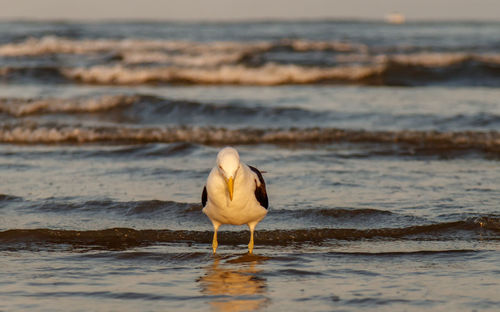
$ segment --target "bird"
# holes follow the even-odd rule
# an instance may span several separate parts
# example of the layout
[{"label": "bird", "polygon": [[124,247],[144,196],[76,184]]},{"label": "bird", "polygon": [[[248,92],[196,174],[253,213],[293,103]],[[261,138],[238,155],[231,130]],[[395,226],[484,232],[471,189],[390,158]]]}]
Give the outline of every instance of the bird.
[{"label": "bird", "polygon": [[218,246],[217,235],[217,231],[222,224],[241,225],[246,224],[250,231],[250,240],[248,246],[249,255],[253,253],[254,241],[254,231],[256,226],[267,214],[269,205],[266,188],[266,185],[261,172],[256,168],[242,163],[237,150],[231,147],[225,147],[219,151],[216,160],[216,165],[211,169],[202,192],[202,212],[211,220],[214,230],[212,245],[214,255]]}]

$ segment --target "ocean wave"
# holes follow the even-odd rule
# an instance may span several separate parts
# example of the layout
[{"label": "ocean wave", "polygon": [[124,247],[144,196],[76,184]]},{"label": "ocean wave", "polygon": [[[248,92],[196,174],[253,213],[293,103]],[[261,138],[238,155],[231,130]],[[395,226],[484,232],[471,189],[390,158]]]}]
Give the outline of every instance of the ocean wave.
[{"label": "ocean wave", "polygon": [[180,99],[175,99],[145,94],[136,93],[132,94],[109,94],[62,98],[49,97],[29,98],[12,97],[8,98],[0,98],[0,118],[13,117],[24,119],[28,116],[59,115],[67,115],[76,120],[95,119],[117,123],[124,123],[138,125],[195,125],[204,126],[209,125],[220,126],[246,125],[263,126],[274,124],[285,125],[291,123],[301,123],[304,127],[312,125],[321,126],[333,126],[351,123],[353,127],[371,123],[376,128],[382,128],[388,124],[392,124],[393,128],[412,129],[434,129],[443,131],[448,129],[487,130],[495,130],[500,123],[500,115],[482,112],[470,115],[459,114],[455,115],[404,114],[353,112],[314,110],[290,106],[279,107],[267,106],[249,106],[242,102],[222,103],[203,102]]},{"label": "ocean wave", "polygon": [[22,209],[37,212],[65,213],[66,212],[72,213],[77,212],[116,212],[126,216],[141,216],[143,215],[152,216],[160,214],[175,212],[179,214],[189,213],[194,211],[201,212],[201,204],[184,203],[169,201],[154,200],[138,201],[121,202],[110,200],[98,200],[75,202],[60,200],[45,200],[42,202],[25,202]]},{"label": "ocean wave", "polygon": [[250,67],[243,65],[226,65],[214,68],[190,68],[168,67],[138,68],[129,68],[121,65],[111,66],[97,66],[86,68],[73,68],[61,69],[61,74],[69,80],[93,84],[108,84],[129,85],[153,83],[176,83],[199,84],[226,84],[259,85],[306,84],[325,82],[362,82],[378,75],[383,68],[379,66],[343,66],[326,68],[308,67],[293,65],[281,65],[269,63],[259,67]]},{"label": "ocean wave", "polygon": [[[83,40],[77,40],[51,36],[46,36],[41,38],[30,38],[22,42],[16,43],[10,43],[0,46],[0,56],[32,56],[50,54],[83,54],[119,51],[141,51],[156,50],[177,51],[190,50],[195,51],[200,49],[201,46],[206,48],[203,50],[224,51],[233,50],[239,48],[248,47],[248,45],[235,43],[224,42],[216,43],[209,45],[197,42],[179,41],[157,40],[125,39],[121,40],[107,39],[99,39],[93,40],[89,39]],[[254,48],[260,47],[261,43],[255,43],[251,46]],[[263,48],[267,49],[269,44],[264,44]]]},{"label": "ocean wave", "polygon": [[404,145],[414,149],[439,150],[473,150],[499,153],[500,149],[500,133],[493,131],[488,132],[474,131],[450,132],[404,130],[400,131],[370,131],[327,128],[256,129],[258,128],[232,129],[209,127],[125,127],[121,126],[111,127],[70,126],[60,125],[40,125],[30,122],[5,124],[0,127],[0,142],[6,143],[29,144],[78,143],[110,142],[125,143],[148,143],[161,142],[165,143],[184,142],[211,145],[249,144],[316,143],[348,142],[353,143],[380,143]]},{"label": "ocean wave", "polygon": [[116,40],[114,39],[92,39],[79,40],[50,36],[46,36],[41,38],[30,38],[22,42],[16,43],[8,43],[0,46],[0,56],[32,56],[50,54],[83,54],[109,52],[136,51],[155,51],[188,52],[192,54],[197,53],[210,53],[238,51],[247,52],[261,52],[276,49],[282,50],[287,49],[300,52],[307,51],[330,51],[349,52],[355,50],[359,50],[363,51],[367,48],[363,45],[339,41],[313,41],[302,39],[285,39],[272,42],[270,41],[259,41],[241,42],[229,41],[203,42],[183,41],[161,40],[131,39]]},{"label": "ocean wave", "polygon": [[92,97],[70,98],[66,99],[56,98],[27,99],[19,98],[0,98],[0,113],[3,112],[17,117],[29,115],[56,113],[89,113],[114,109],[118,107],[128,106],[139,100],[140,96],[110,95],[106,95],[98,97]]},{"label": "ocean wave", "polygon": [[[463,53],[444,53],[429,52],[425,53],[404,54],[388,55],[379,55],[374,58],[375,62],[380,63],[392,63],[409,66],[417,66],[431,68],[441,68],[464,63],[468,61],[476,60],[480,61],[484,59],[478,55]],[[488,60],[486,57],[484,60]]]},{"label": "ocean wave", "polygon": [[4,67],[0,68],[0,78],[6,81],[31,80],[38,82],[76,82],[89,84],[110,85],[174,84],[260,85],[265,86],[292,84],[343,84],[413,86],[441,83],[465,85],[476,85],[495,86],[500,85],[500,64],[480,59],[462,58],[458,56],[454,59],[445,59],[437,58],[432,60],[415,58],[406,56],[368,64],[343,64],[336,66],[304,66],[293,64],[266,63],[258,66],[249,66],[242,64],[224,64],[220,66],[206,67],[152,66],[129,67],[122,64],[117,64],[110,66],[98,65],[86,67]]},{"label": "ocean wave", "polygon": [[[70,200],[58,199],[46,199],[42,201],[26,201],[18,197],[0,194],[0,201],[11,202],[18,202],[23,201],[23,205],[16,205],[18,210],[26,210],[30,212],[57,213],[94,212],[116,212],[130,217],[146,215],[151,216],[159,215],[167,213],[175,213],[179,216],[190,215],[201,215],[202,207],[200,203],[189,203],[170,201],[154,200],[134,201],[122,202],[110,200],[96,200],[75,202]],[[307,218],[311,218],[317,220],[318,218],[331,220],[335,219],[350,220],[358,219],[363,221],[367,218],[399,216],[389,211],[364,208],[360,209],[352,208],[323,208],[319,209],[272,209],[272,215],[276,217],[285,219],[294,218],[302,219]],[[414,222],[414,217],[409,218]]]},{"label": "ocean wave", "polygon": [[148,63],[168,63],[191,66],[201,66],[214,65],[237,62],[250,55],[273,51],[282,52],[286,51],[299,53],[303,52],[326,51],[344,52],[334,56],[341,63],[393,63],[431,67],[443,67],[470,61],[474,61],[500,65],[500,54],[494,53],[448,52],[413,52],[408,48],[408,53],[381,53],[377,51],[369,51],[366,45],[340,41],[314,41],[303,39],[284,39],[273,41],[256,41],[242,42],[228,41],[206,42],[137,39],[92,39],[79,40],[50,36],[39,38],[30,38],[20,43],[9,43],[0,45],[0,56],[7,57],[34,56],[52,54],[78,54],[115,53],[117,59],[129,64]]},{"label": "ocean wave", "polygon": [[[143,224],[144,220],[152,220],[164,219],[174,223],[184,224],[188,222],[205,225],[207,220],[201,211],[202,207],[200,202],[196,203],[156,200],[126,201],[117,201],[109,199],[85,200],[74,200],[77,198],[50,198],[38,200],[26,200],[18,197],[6,195],[0,195],[0,202],[4,203],[4,211],[18,215],[27,214],[42,214],[51,216],[50,219],[56,219],[63,216],[75,218],[84,218],[98,215],[102,218],[115,220],[124,218],[128,221],[139,220]],[[272,229],[278,228],[326,227],[335,229],[349,227],[353,227],[357,229],[380,229],[388,226],[393,227],[404,227],[420,225],[430,223],[429,219],[396,213],[385,210],[362,208],[349,208],[341,207],[323,208],[284,209],[272,209],[267,217],[272,225]],[[479,220],[480,226],[493,226],[498,219],[495,215],[482,216],[470,215],[469,219]],[[463,216],[440,216],[439,220],[448,222],[463,218]],[[292,220],[292,223],[286,224],[282,220]],[[498,221],[496,226],[500,228]]]},{"label": "ocean wave", "polygon": [[[340,229],[324,228],[280,230],[261,230],[256,232],[255,237],[257,243],[261,245],[279,245],[295,243],[320,243],[330,240],[396,239],[429,240],[445,240],[463,238],[483,240],[488,238],[498,239],[500,219],[483,217],[459,221],[397,228],[361,229]],[[113,228],[111,229],[85,231],[45,229],[14,229],[0,232],[0,240],[1,244],[17,243],[41,243],[87,245],[94,245],[118,248],[163,243],[183,243],[187,242],[209,244],[212,240],[213,231],[177,230],[136,230],[128,228]],[[228,244],[246,244],[248,240],[248,231],[233,232],[221,231],[218,234],[219,241]]]},{"label": "ocean wave", "polygon": [[266,63],[259,66],[247,66],[243,64],[225,64],[211,68],[181,67],[172,66],[168,67],[132,68],[121,65],[109,66],[96,66],[81,68],[61,69],[61,75],[71,80],[87,83],[98,84],[132,84],[165,83],[214,84],[269,85],[294,84],[335,83],[354,83],[372,85],[403,85],[424,84],[435,80],[448,81],[470,77],[480,84],[492,77],[496,77],[500,72],[500,55],[473,55],[458,53],[421,53],[409,55],[379,56],[374,58],[372,62],[362,64],[354,63],[341,63],[337,66],[302,66],[295,64]]},{"label": "ocean wave", "polygon": [[174,54],[158,51],[131,51],[129,52],[124,52],[120,54],[120,60],[125,64],[129,64],[133,65],[138,64],[164,64],[189,67],[214,67],[226,64],[235,64],[244,61],[248,54],[247,52],[233,52],[211,53],[205,53],[192,55],[180,54]]},{"label": "ocean wave", "polygon": [[[55,37],[43,37],[39,39],[32,38],[22,42],[0,45],[1,68],[0,78],[7,81],[29,79],[44,82],[74,82],[110,85],[133,85],[163,83],[196,84],[280,85],[285,84],[316,84],[320,83],[376,85],[394,85],[407,86],[433,84],[438,82],[458,84],[500,86],[500,53],[448,52],[432,52],[382,53],[368,50],[365,46],[347,42],[327,41],[313,41],[301,39],[286,39],[271,41],[238,42],[232,41],[200,42],[136,39],[118,40],[111,39],[77,40]],[[60,62],[53,62],[41,56],[54,54],[92,55],[95,59],[90,59],[83,63],[73,59]],[[13,62],[13,58],[26,61]]]},{"label": "ocean wave", "polygon": [[[200,122],[212,120],[210,116],[216,119],[227,118],[234,120],[248,120],[252,118],[259,121],[283,119],[297,120],[307,118],[316,122],[332,118],[331,114],[319,111],[313,111],[292,107],[252,107],[234,104],[217,104],[166,98],[150,95],[139,94],[129,95],[102,95],[67,98],[0,98],[0,112],[18,118],[35,115],[60,114],[73,115],[83,113],[89,113],[100,114],[104,119],[107,115],[112,119],[117,116],[116,112],[121,112],[120,117],[128,122],[139,123],[149,123],[159,121],[167,122],[172,121],[187,121]],[[334,114],[338,119],[340,114]]]},{"label": "ocean wave", "polygon": [[[20,197],[4,194],[0,194],[0,201],[9,202],[24,203],[21,205],[16,205],[16,209],[25,210],[32,212],[47,212],[51,213],[74,212],[119,212],[120,214],[130,216],[147,214],[151,215],[174,212],[178,214],[201,214],[202,207],[200,203],[193,203],[157,200],[130,201],[124,202],[116,201],[108,199],[84,201],[76,201],[65,198],[50,198],[37,201],[28,201]],[[355,218],[376,217],[378,216],[383,217],[397,215],[389,211],[366,208],[321,208],[315,209],[311,208],[307,209],[273,209],[272,214],[285,219],[310,217],[351,219]]]}]

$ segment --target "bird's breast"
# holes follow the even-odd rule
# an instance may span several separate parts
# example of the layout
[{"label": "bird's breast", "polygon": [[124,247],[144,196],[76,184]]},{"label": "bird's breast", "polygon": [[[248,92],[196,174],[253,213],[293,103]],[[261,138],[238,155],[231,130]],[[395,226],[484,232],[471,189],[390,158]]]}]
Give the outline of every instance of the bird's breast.
[{"label": "bird's breast", "polygon": [[255,190],[256,186],[252,175],[242,169],[236,177],[234,184],[233,200],[230,199],[228,190],[226,184],[222,178],[216,177],[209,179],[213,183],[207,183],[208,202],[203,212],[210,218],[224,224],[242,225],[251,222],[259,221],[267,214],[267,210],[260,205],[255,196]]},{"label": "bird's breast", "polygon": [[267,214],[267,210],[261,206],[254,198],[246,198],[234,196],[232,201],[222,200],[211,202],[210,201],[204,210],[204,212],[208,217],[217,221],[223,224],[227,224],[240,225],[262,219]]}]

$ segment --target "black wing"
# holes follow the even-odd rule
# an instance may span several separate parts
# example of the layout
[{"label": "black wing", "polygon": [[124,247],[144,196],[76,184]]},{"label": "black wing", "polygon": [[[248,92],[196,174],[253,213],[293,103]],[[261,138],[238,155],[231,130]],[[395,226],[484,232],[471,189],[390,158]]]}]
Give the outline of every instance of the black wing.
[{"label": "black wing", "polygon": [[207,194],[206,185],[203,189],[201,200],[202,201],[202,205],[204,208],[207,202]]},{"label": "black wing", "polygon": [[265,182],[261,173],[257,168],[250,166],[249,167],[258,177],[260,182],[260,186],[257,186],[255,190],[255,194],[256,198],[261,205],[262,206],[267,209],[268,209],[268,200]]}]

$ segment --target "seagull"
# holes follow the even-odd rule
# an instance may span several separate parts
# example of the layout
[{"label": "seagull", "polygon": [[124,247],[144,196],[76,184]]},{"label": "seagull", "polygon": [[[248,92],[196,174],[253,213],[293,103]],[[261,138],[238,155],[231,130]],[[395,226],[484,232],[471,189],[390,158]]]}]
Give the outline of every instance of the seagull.
[{"label": "seagull", "polygon": [[252,255],[254,244],[254,231],[257,224],[266,216],[268,207],[268,200],[265,182],[261,173],[257,168],[247,165],[241,162],[237,150],[231,147],[225,147],[218,153],[216,161],[216,166],[211,170],[202,193],[202,199],[203,213],[206,214],[213,224],[214,232],[212,246],[214,255],[218,246],[217,237],[217,232],[221,224],[242,225],[246,223],[250,231],[250,241],[248,245],[248,251]]}]

